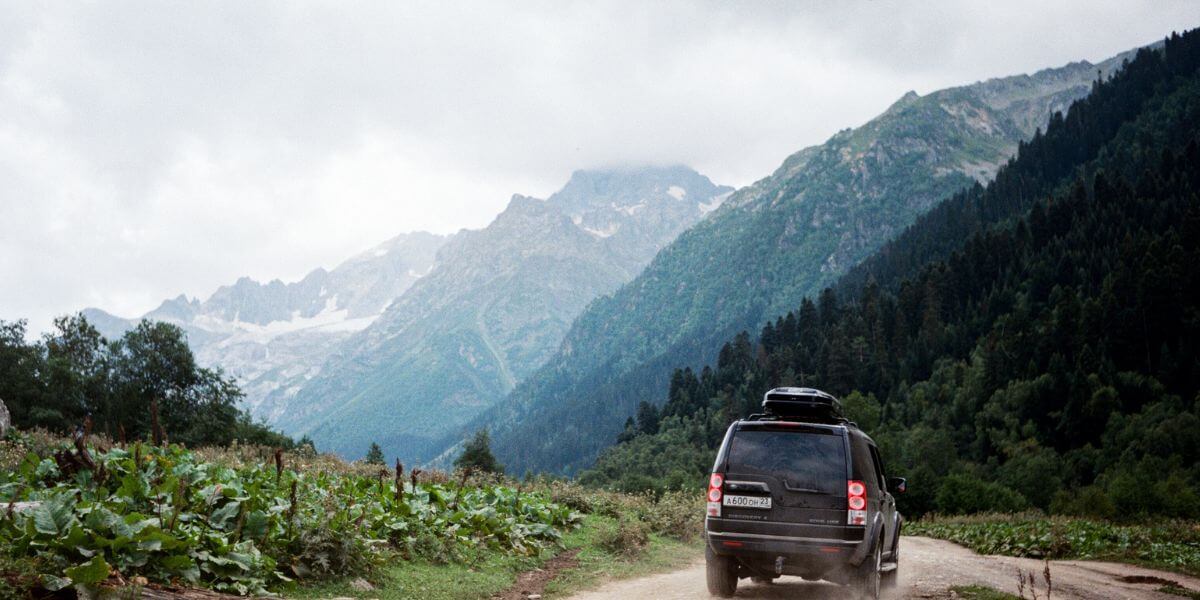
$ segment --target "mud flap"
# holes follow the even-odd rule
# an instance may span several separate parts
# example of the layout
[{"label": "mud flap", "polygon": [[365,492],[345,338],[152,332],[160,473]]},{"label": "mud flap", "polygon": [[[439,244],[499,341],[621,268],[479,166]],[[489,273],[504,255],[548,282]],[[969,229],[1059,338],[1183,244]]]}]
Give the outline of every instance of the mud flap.
[{"label": "mud flap", "polygon": [[851,566],[858,567],[871,553],[879,540],[883,525],[881,516],[876,514],[871,524],[864,532],[864,541],[858,545],[848,562]]}]

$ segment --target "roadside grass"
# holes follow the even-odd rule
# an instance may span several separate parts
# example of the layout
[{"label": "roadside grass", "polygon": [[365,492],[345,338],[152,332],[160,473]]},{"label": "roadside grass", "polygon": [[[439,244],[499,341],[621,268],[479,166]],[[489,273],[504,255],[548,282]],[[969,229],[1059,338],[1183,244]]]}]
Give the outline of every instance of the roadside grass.
[{"label": "roadside grass", "polygon": [[1192,575],[1200,575],[1200,522],[1179,520],[1137,524],[1115,523],[1074,517],[1050,517],[1038,513],[996,514],[953,517],[928,517],[905,525],[905,534],[922,535],[952,541],[980,553],[1023,557],[1059,559],[1110,560]]},{"label": "roadside grass", "polygon": [[307,599],[342,597],[393,600],[416,598],[435,600],[474,600],[490,598],[510,588],[520,573],[541,567],[558,553],[577,550],[578,566],[559,572],[547,585],[543,596],[549,598],[563,597],[606,580],[634,577],[670,570],[686,564],[698,556],[699,541],[685,542],[650,532],[644,546],[626,548],[614,546],[613,539],[619,539],[620,519],[602,515],[587,515],[579,528],[564,534],[562,550],[543,552],[537,557],[506,556],[484,551],[471,553],[460,562],[439,564],[428,561],[397,561],[384,567],[369,579],[376,589],[369,591],[354,590],[349,579],[289,590],[284,594],[290,598]]},{"label": "roadside grass", "polygon": [[1021,600],[1020,597],[993,589],[988,587],[977,585],[969,586],[955,586],[950,589],[960,597],[965,600]]},{"label": "roadside grass", "polygon": [[398,558],[369,579],[376,589],[368,591],[355,590],[348,580],[295,588],[284,593],[286,597],[300,599],[342,597],[393,600],[420,598],[431,600],[462,600],[488,598],[510,587],[520,572],[537,568],[552,556],[548,551],[537,557],[520,557],[487,552],[474,552],[463,562],[437,564],[427,560],[403,561]]},{"label": "roadside grass", "polygon": [[546,585],[546,597],[551,598],[564,597],[581,590],[591,588],[603,581],[633,578],[673,570],[688,564],[701,554],[702,546],[699,537],[684,541],[654,533],[649,534],[647,544],[638,552],[632,553],[612,550],[611,545],[605,543],[611,536],[608,529],[619,526],[618,520],[608,517],[592,515],[585,519],[584,526],[567,535],[565,540],[568,548],[578,548],[578,566],[561,573]]}]

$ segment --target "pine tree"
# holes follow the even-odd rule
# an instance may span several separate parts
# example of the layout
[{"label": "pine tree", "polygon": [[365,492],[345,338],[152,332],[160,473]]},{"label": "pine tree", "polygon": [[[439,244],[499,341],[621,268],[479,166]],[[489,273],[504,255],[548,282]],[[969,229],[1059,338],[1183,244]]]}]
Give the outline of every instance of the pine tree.
[{"label": "pine tree", "polygon": [[639,405],[637,415],[637,429],[639,433],[653,434],[658,433],[660,416],[657,408],[648,402],[643,401]]},{"label": "pine tree", "polygon": [[366,463],[371,464],[384,465],[386,462],[384,455],[380,446],[376,443],[372,442],[364,460]]},{"label": "pine tree", "polygon": [[466,442],[463,452],[454,462],[454,466],[459,469],[472,469],[485,472],[502,474],[504,470],[503,465],[497,462],[490,448],[490,435],[486,429],[479,429],[471,439]]}]

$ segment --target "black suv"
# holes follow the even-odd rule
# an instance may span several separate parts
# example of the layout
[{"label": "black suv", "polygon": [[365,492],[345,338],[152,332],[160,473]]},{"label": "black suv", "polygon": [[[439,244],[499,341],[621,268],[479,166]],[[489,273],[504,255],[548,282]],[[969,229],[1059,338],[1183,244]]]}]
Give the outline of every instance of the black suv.
[{"label": "black suv", "polygon": [[878,598],[880,587],[895,583],[902,520],[890,491],[904,493],[907,482],[899,478],[887,479],[876,443],[853,423],[843,417],[840,404],[832,395],[810,388],[776,388],[764,395],[764,412],[731,424],[718,452],[707,490],[706,545],[707,581],[710,594],[723,597],[733,596],[739,579],[749,577],[758,582],[768,582],[784,574],[853,585],[865,598]]}]

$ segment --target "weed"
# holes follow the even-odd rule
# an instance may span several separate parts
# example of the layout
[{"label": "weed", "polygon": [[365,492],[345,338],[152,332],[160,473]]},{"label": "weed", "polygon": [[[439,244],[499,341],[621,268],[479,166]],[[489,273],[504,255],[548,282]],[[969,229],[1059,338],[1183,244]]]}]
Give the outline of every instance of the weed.
[{"label": "weed", "polygon": [[614,555],[629,557],[636,557],[644,550],[649,541],[650,528],[645,522],[628,518],[620,518],[616,524],[601,530],[598,540],[600,547]]}]

